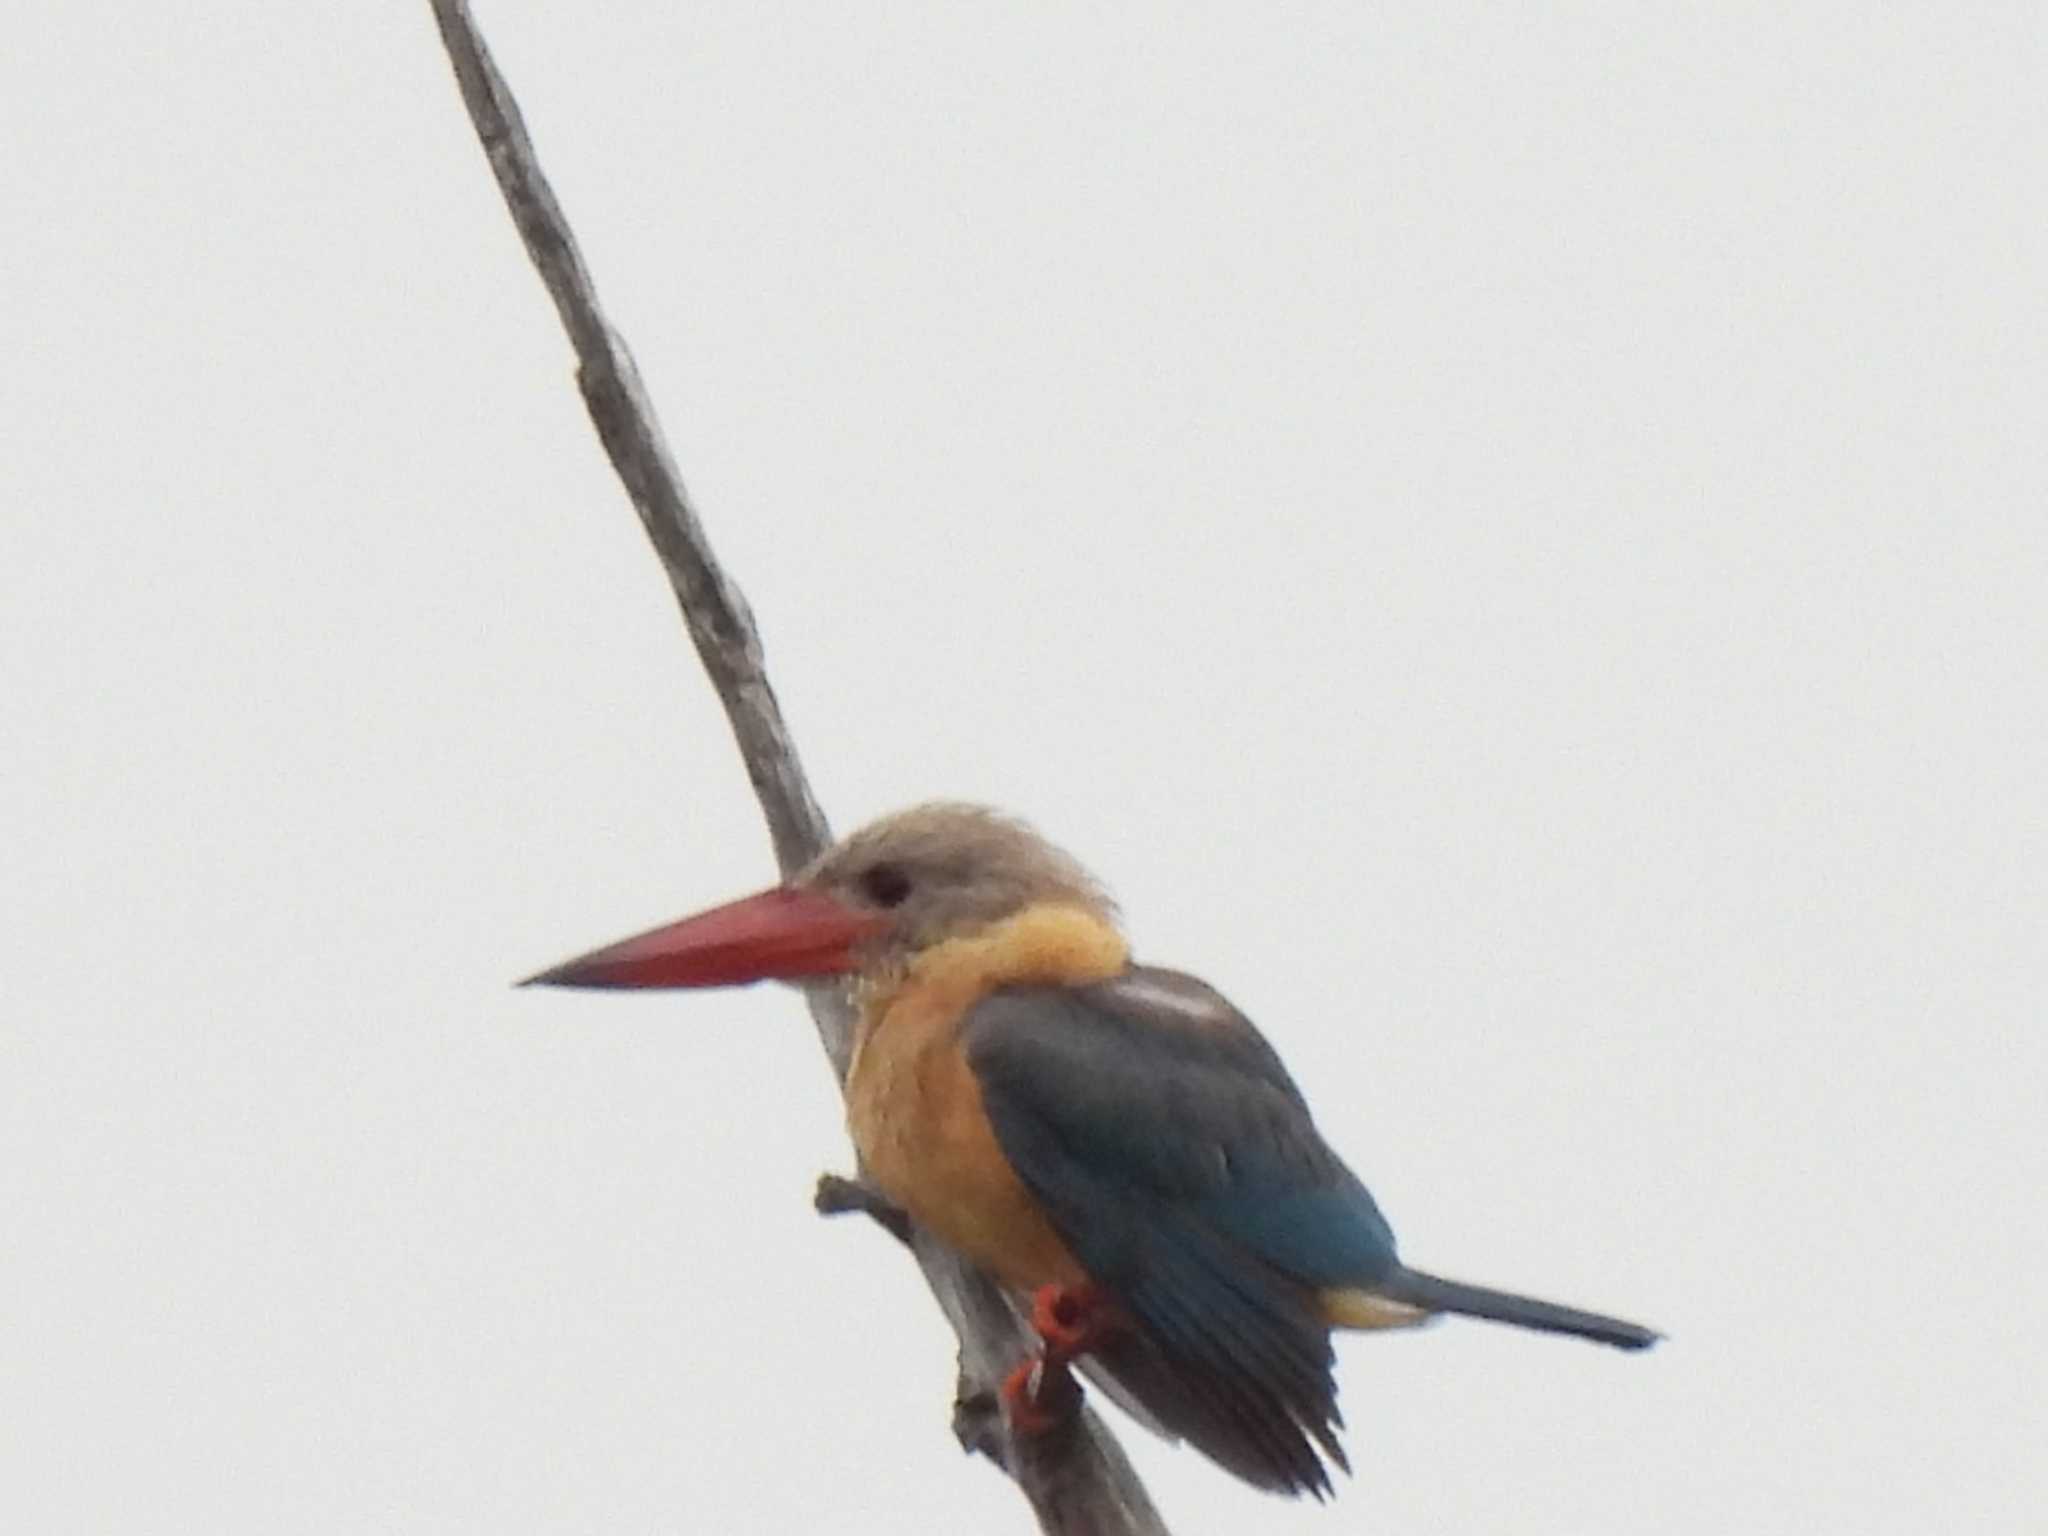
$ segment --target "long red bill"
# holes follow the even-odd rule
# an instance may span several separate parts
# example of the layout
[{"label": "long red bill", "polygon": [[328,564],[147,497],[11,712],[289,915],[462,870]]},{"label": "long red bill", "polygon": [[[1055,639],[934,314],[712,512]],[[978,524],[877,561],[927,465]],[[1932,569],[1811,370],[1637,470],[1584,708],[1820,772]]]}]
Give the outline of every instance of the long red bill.
[{"label": "long red bill", "polygon": [[854,968],[854,946],[888,925],[884,915],[859,910],[813,889],[778,886],[604,947],[528,978],[520,984],[588,988],[698,988],[844,974]]}]

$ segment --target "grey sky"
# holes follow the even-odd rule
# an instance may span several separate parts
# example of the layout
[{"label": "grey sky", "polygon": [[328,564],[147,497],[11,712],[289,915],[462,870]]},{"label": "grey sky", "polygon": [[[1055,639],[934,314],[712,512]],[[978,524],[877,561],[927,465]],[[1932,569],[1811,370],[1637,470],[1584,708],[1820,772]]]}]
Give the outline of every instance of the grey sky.
[{"label": "grey sky", "polygon": [[[1128,1443],[1177,1532],[2024,1530],[2039,1521],[2048,890],[2047,110],[2038,6],[1401,7],[775,6],[483,4],[483,19],[726,559],[747,588],[817,788],[840,826],[936,794],[1024,812],[1111,882],[1143,957],[1201,970],[1262,1022],[1422,1266],[1644,1317],[1673,1338],[1646,1359],[1465,1324],[1339,1346],[1355,1477],[1332,1510],[1270,1502],[1132,1429]],[[0,244],[0,1230],[0,1524],[32,1531],[580,1532],[1025,1530],[1023,1507],[946,1436],[950,1339],[886,1239],[808,1213],[813,1175],[849,1164],[828,1075],[793,997],[765,989],[685,999],[519,994],[516,975],[769,878],[767,842],[658,570],[583,418],[562,341],[465,123],[423,3],[353,7],[36,6],[0,54],[6,237]]]}]

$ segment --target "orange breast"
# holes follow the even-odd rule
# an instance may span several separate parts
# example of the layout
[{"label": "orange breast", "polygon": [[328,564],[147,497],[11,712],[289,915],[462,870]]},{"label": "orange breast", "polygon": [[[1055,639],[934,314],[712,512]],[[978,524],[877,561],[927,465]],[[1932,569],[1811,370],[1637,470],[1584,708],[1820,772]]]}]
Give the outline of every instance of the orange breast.
[{"label": "orange breast", "polygon": [[1122,939],[1107,923],[1074,908],[1033,908],[972,938],[946,941],[919,956],[902,979],[868,996],[847,1084],[848,1124],[867,1178],[922,1225],[1013,1288],[1076,1284],[1085,1276],[1004,1157],[987,1118],[977,1083],[961,1049],[960,1026],[973,1005],[997,987],[1012,984],[1069,984],[1100,979],[1122,969],[1128,958]]}]

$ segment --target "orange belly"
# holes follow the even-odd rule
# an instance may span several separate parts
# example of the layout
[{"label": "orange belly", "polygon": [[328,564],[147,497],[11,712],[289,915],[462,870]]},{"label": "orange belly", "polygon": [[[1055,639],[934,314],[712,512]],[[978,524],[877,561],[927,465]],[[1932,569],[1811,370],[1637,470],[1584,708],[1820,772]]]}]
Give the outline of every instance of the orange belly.
[{"label": "orange belly", "polygon": [[[940,1048],[915,1055],[897,1050],[864,1052],[849,1083],[849,1125],[866,1178],[924,1227],[1011,1287],[1027,1289],[1046,1284],[1070,1285],[1085,1278],[1038,1205],[1004,1159],[983,1111],[979,1091],[957,1048]],[[900,1005],[885,1020],[882,1035],[908,1035],[916,1014]]]},{"label": "orange belly", "polygon": [[1098,979],[1121,968],[1126,957],[1121,938],[1104,923],[1067,909],[1031,909],[986,935],[944,943],[917,959],[906,977],[868,997],[847,1084],[848,1124],[866,1177],[921,1225],[1013,1288],[1079,1284],[1086,1276],[1004,1156],[985,1113],[980,1089],[961,1048],[960,1025],[972,1006],[997,986],[1016,982],[1047,984]]}]

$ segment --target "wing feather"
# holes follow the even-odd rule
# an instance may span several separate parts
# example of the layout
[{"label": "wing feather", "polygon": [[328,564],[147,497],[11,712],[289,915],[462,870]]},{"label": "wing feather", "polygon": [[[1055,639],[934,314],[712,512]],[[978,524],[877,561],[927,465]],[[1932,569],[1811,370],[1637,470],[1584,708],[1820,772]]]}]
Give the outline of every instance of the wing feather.
[{"label": "wing feather", "polygon": [[1090,1276],[1112,1293],[1138,1323],[1138,1336],[1103,1349],[1098,1362],[1164,1426],[1261,1486],[1321,1494],[1329,1485],[1323,1459],[1343,1467],[1328,1326],[1315,1295],[1330,1286],[1372,1284],[1396,1267],[1392,1236],[1369,1195],[1322,1140],[1294,1083],[1257,1029],[1210,988],[1180,973],[1144,968],[1090,987],[1004,989],[978,1004],[964,1025],[965,1047],[999,1145]]}]

